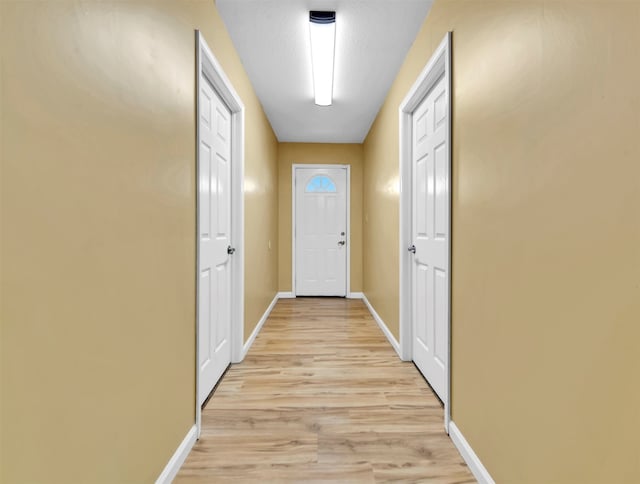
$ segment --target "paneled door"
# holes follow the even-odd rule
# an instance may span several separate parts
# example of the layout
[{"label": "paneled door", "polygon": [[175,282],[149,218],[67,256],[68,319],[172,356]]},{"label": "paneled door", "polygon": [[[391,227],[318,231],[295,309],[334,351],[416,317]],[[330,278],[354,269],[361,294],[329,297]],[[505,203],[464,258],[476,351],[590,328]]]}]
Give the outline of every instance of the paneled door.
[{"label": "paneled door", "polygon": [[444,402],[447,398],[447,385],[446,381],[449,345],[449,297],[450,275],[449,261],[450,239],[450,170],[447,153],[446,134],[448,119],[448,98],[447,85],[443,76],[434,86],[412,115],[412,175],[413,181],[412,224],[413,244],[409,249],[413,254],[412,270],[413,360],[434,390]]},{"label": "paneled door", "polygon": [[294,171],[295,197],[295,294],[301,296],[346,296],[347,266],[347,168],[304,168],[296,167]]},{"label": "paneled door", "polygon": [[230,240],[231,220],[231,113],[206,79],[200,82],[199,103],[199,157],[198,176],[199,204],[198,213],[199,259],[198,304],[199,386],[198,397],[200,405],[204,402],[230,363],[231,355],[230,335],[231,327],[231,283],[230,258],[233,251]]}]

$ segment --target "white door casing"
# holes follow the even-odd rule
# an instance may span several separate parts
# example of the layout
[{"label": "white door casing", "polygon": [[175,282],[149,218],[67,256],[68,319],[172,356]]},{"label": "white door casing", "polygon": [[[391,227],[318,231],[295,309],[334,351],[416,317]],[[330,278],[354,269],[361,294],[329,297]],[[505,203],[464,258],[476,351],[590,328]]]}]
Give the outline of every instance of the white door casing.
[{"label": "white door casing", "polygon": [[413,146],[413,204],[412,209],[413,259],[413,360],[441,399],[445,399],[447,390],[445,369],[448,359],[449,283],[449,187],[449,171],[447,166],[445,128],[447,120],[447,102],[444,78],[442,76],[413,114],[412,132]]},{"label": "white door casing", "polygon": [[306,296],[342,296],[347,296],[348,226],[347,208],[348,204],[348,184],[347,167],[294,167],[294,287],[295,295]]},{"label": "white door casing", "polygon": [[199,369],[200,373],[199,404],[203,403],[231,361],[230,331],[231,327],[231,284],[230,257],[228,250],[231,246],[230,228],[231,224],[231,138],[230,111],[207,81],[200,84],[199,101],[199,184],[199,239],[200,247],[199,270],[199,306],[198,310],[199,332]]},{"label": "white door casing", "polygon": [[[451,95],[451,51],[452,33],[448,32],[445,36],[407,94],[399,108],[400,166],[400,351],[403,361],[414,361],[444,403],[445,431],[449,431],[450,414],[451,360]],[[410,251],[415,246],[415,254]]]}]

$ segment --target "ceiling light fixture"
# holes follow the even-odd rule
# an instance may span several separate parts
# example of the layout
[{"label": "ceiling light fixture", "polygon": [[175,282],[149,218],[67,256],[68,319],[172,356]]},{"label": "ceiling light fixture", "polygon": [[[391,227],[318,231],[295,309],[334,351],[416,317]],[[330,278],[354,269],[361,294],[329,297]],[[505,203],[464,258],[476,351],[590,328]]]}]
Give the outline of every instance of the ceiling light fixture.
[{"label": "ceiling light fixture", "polygon": [[327,106],[332,105],[333,80],[335,45],[335,21],[336,17],[334,11],[310,11],[309,17],[310,27],[311,53],[313,80],[314,86],[315,104],[322,106]]}]

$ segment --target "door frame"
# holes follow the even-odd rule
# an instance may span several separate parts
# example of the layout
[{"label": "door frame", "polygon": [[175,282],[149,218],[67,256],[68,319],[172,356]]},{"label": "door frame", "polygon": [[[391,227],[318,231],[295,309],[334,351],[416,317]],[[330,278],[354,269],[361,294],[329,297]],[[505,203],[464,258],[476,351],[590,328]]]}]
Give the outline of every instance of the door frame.
[{"label": "door frame", "polygon": [[196,150],[196,308],[195,321],[196,325],[195,396],[197,435],[199,439],[201,428],[201,408],[198,397],[199,391],[199,279],[198,275],[200,259],[199,226],[200,204],[199,181],[200,112],[199,99],[201,82],[209,82],[231,112],[231,242],[237,252],[230,258],[231,286],[230,336],[231,350],[231,363],[242,361],[244,330],[244,178],[244,104],[209,47],[201,32],[197,29],[195,33],[196,47],[196,94],[195,98]]},{"label": "door frame", "polygon": [[333,169],[337,168],[346,169],[346,223],[347,227],[346,230],[347,234],[346,279],[345,298],[349,298],[351,294],[350,291],[350,250],[351,244],[350,237],[351,233],[350,212],[351,207],[350,198],[350,164],[293,164],[292,166],[292,216],[292,243],[291,247],[292,255],[292,297],[296,297],[296,198],[296,169],[300,168],[321,169]]},{"label": "door frame", "polygon": [[412,361],[413,330],[412,281],[412,260],[407,249],[412,242],[412,205],[413,201],[412,186],[412,118],[414,112],[437,82],[444,74],[448,104],[448,120],[445,134],[446,148],[446,156],[449,172],[449,213],[448,222],[449,244],[449,320],[447,326],[448,352],[445,374],[447,397],[444,402],[445,430],[449,433],[451,389],[451,328],[452,264],[452,222],[452,147],[451,143],[452,133],[452,95],[451,54],[452,32],[448,32],[416,80],[399,107],[399,131],[400,147],[399,162],[400,184],[400,249],[399,253],[400,263],[400,356],[403,361]]}]

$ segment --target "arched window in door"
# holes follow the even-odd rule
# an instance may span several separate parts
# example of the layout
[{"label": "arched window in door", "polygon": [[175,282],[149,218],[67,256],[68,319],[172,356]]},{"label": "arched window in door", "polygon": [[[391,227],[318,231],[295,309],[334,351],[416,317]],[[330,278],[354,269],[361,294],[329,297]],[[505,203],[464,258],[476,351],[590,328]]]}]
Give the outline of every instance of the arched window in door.
[{"label": "arched window in door", "polygon": [[325,175],[316,175],[309,180],[305,188],[305,192],[310,193],[316,192],[319,193],[333,193],[337,192],[336,186],[332,179]]}]

